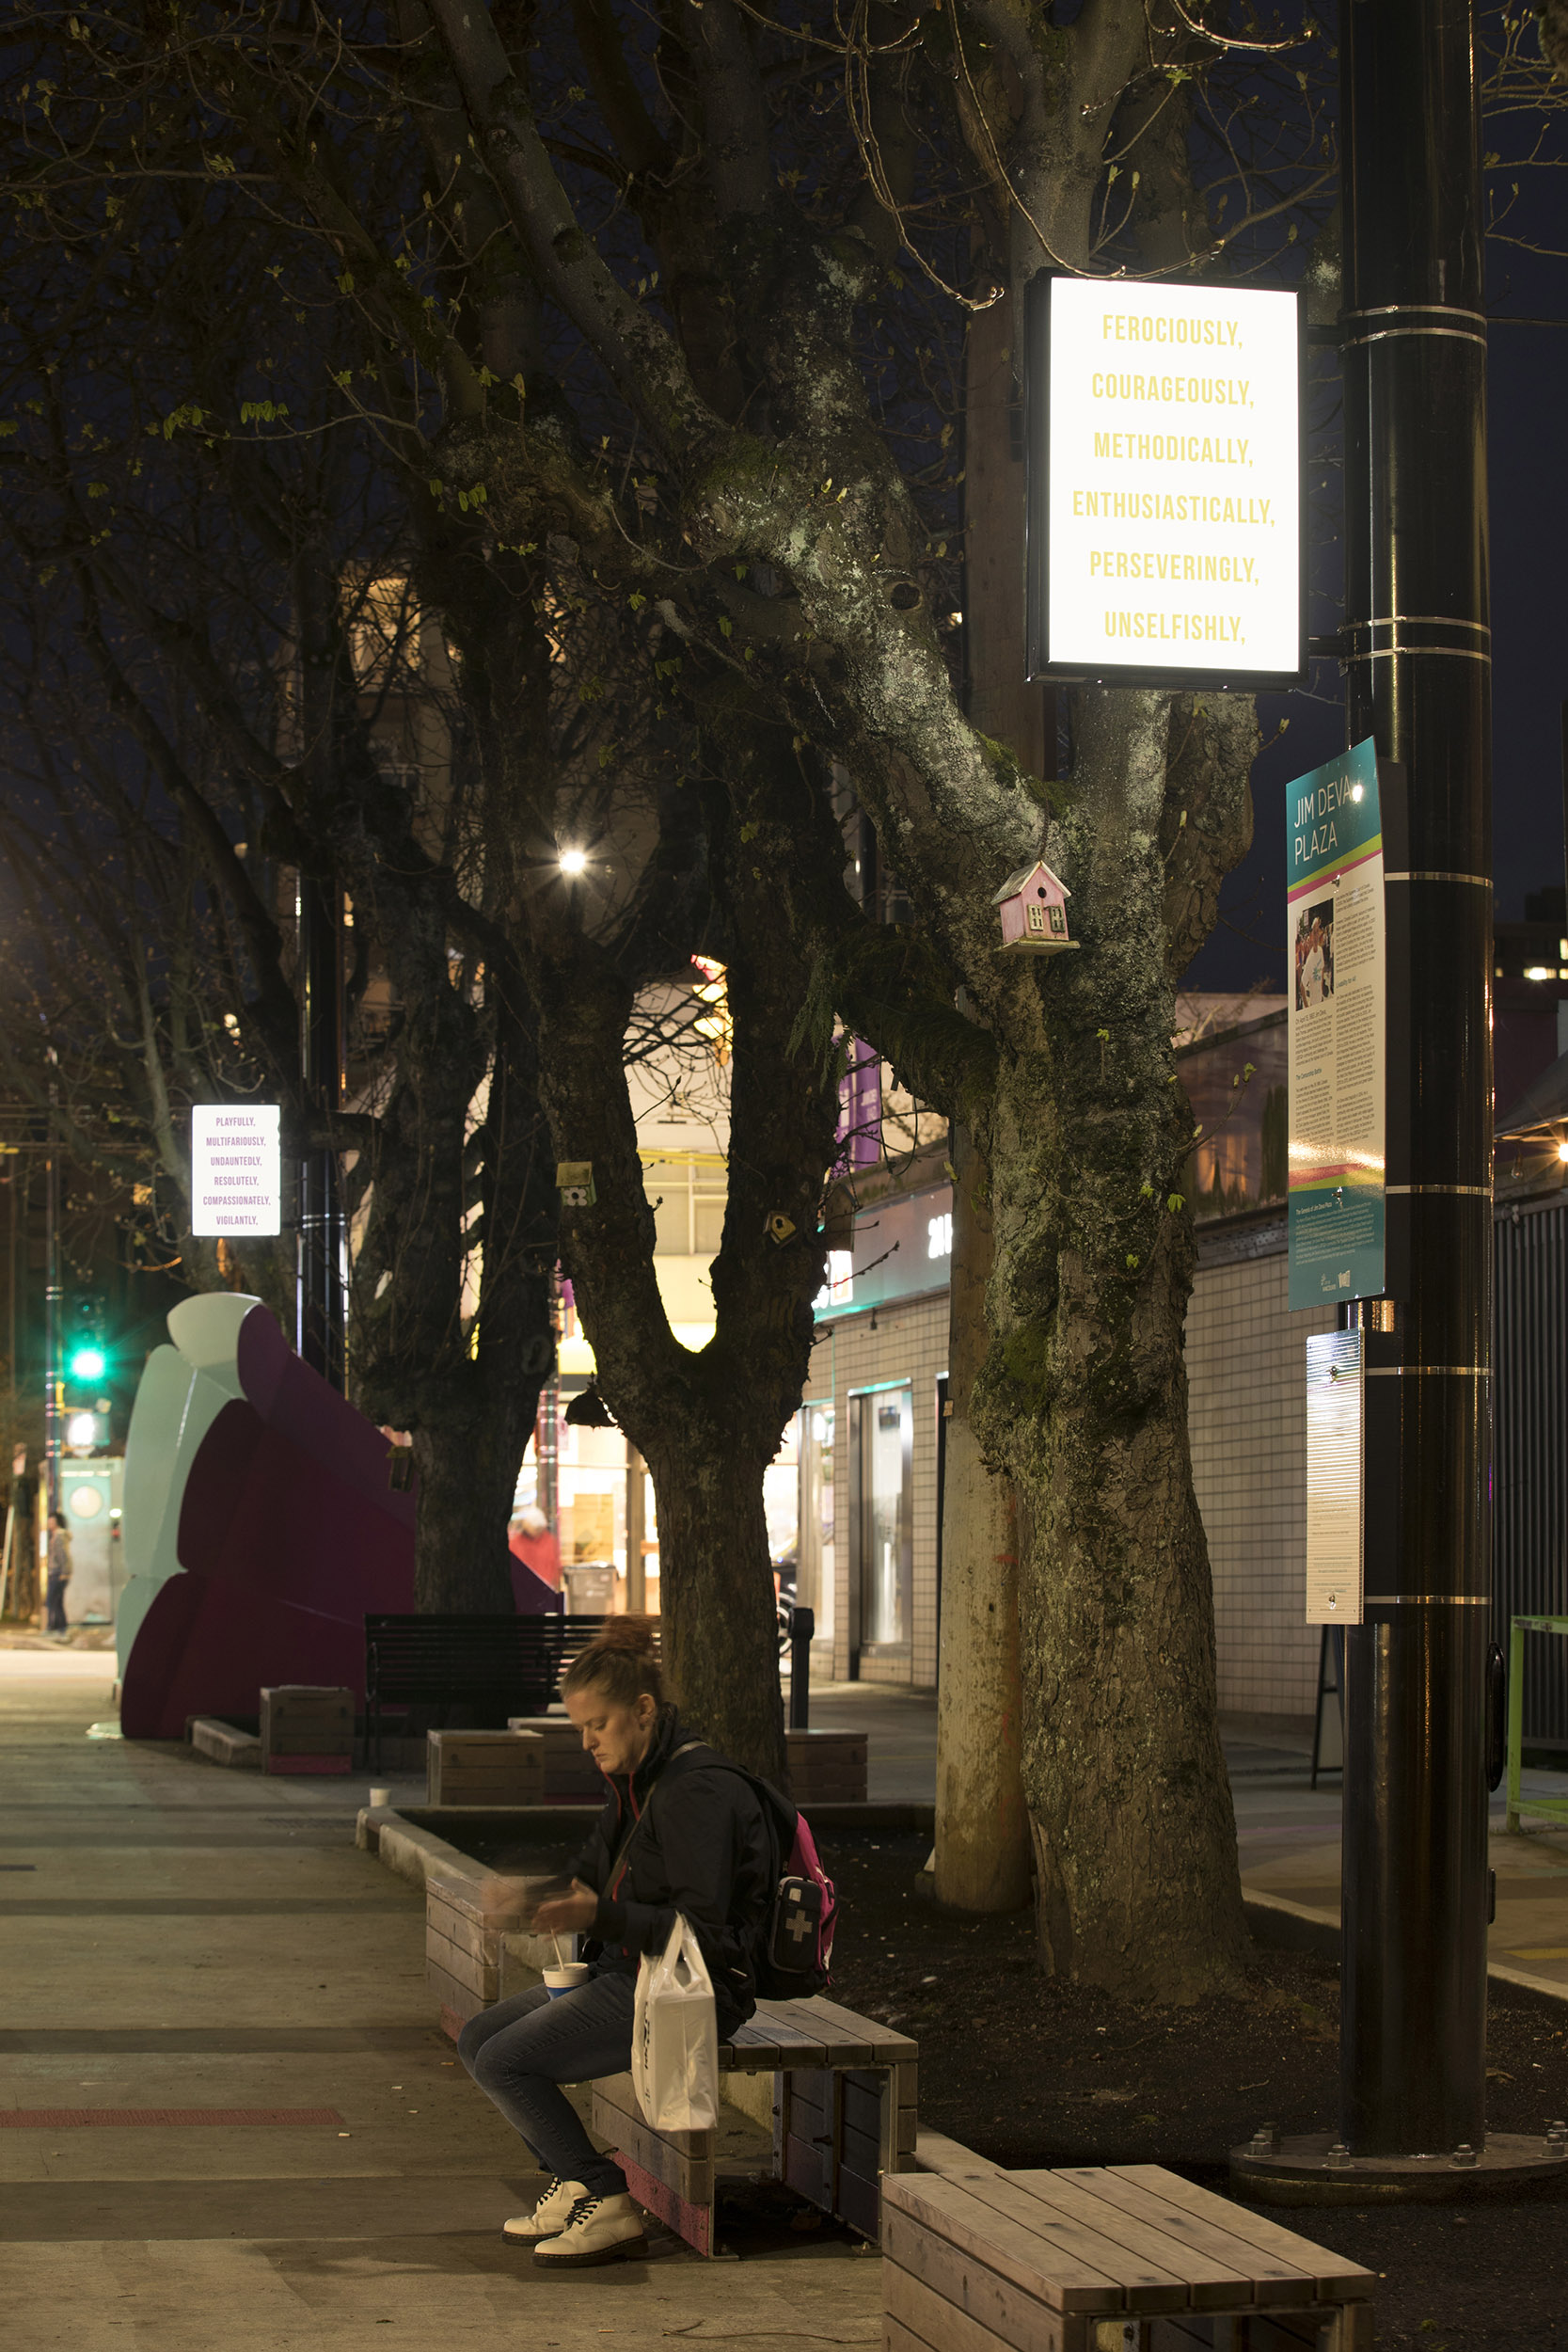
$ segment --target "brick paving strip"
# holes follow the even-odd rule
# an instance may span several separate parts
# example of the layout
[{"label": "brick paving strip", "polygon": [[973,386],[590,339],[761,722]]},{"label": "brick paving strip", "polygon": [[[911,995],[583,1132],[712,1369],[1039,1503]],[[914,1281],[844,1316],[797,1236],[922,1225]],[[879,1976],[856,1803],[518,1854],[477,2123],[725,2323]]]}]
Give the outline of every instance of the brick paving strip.
[{"label": "brick paving strip", "polygon": [[0,2110],[0,2129],[61,2129],[76,2127],[307,2125],[342,2127],[343,2117],[334,2108],[48,2108]]}]

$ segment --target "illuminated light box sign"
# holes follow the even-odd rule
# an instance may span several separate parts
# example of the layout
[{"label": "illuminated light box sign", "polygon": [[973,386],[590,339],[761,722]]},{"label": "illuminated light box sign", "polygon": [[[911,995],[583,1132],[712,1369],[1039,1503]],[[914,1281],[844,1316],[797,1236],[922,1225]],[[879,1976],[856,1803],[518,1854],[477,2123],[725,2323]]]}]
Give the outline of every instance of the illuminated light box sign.
[{"label": "illuminated light box sign", "polygon": [[277,1235],[281,1230],[279,1110],[277,1104],[228,1104],[192,1106],[192,1232],[198,1237],[236,1235]]},{"label": "illuminated light box sign", "polygon": [[1030,283],[1026,319],[1027,486],[1027,661],[1031,677],[1071,676],[1113,684],[1289,685],[1305,675],[1301,435],[1301,309],[1295,294],[1239,288],[1178,286],[1042,274]]}]

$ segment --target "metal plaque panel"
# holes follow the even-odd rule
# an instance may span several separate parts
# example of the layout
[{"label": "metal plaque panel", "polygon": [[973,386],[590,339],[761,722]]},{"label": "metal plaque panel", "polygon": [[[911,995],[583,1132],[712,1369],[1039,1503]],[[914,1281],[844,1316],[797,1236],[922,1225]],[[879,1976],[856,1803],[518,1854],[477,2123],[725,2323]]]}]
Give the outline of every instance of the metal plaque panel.
[{"label": "metal plaque panel", "polygon": [[1360,1623],[1363,1617],[1364,1571],[1363,1471],[1365,1394],[1362,1332],[1351,1331],[1313,1335],[1307,1340],[1307,1474],[1306,1622],[1320,1625]]},{"label": "metal plaque panel", "polygon": [[1289,1304],[1292,1310],[1384,1294],[1386,1279],[1387,965],[1381,802],[1375,749],[1370,738],[1287,787],[1289,930],[1287,949],[1289,1083],[1288,1206]]}]

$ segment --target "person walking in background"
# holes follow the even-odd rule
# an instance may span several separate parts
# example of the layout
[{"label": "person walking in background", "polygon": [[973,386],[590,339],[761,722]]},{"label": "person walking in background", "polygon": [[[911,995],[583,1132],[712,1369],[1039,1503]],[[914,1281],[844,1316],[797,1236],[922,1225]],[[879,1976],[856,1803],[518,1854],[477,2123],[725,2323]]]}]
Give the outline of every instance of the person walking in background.
[{"label": "person walking in background", "polygon": [[46,1631],[63,1634],[68,1630],[64,1597],[72,1573],[71,1538],[62,1514],[53,1510],[48,1516],[48,1539],[46,1592]]}]

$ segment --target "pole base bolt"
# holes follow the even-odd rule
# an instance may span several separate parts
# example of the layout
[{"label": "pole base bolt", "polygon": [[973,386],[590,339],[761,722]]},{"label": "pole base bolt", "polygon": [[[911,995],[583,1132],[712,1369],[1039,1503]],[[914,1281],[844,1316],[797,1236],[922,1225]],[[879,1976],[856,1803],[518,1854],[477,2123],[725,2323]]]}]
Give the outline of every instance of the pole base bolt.
[{"label": "pole base bolt", "polygon": [[1460,2143],[1453,2151],[1450,2160],[1451,2165],[1456,2169],[1472,2168],[1478,2165],[1478,2151],[1469,2143]]},{"label": "pole base bolt", "polygon": [[1568,2147],[1568,2121],[1561,2119],[1551,2119],[1548,2123],[1545,2137],[1548,2149],[1559,2152]]},{"label": "pole base bolt", "polygon": [[1258,2127],[1249,2144],[1249,2153],[1258,2155],[1278,2153],[1280,2142],[1280,2134],[1277,2122],[1266,2122]]},{"label": "pole base bolt", "polygon": [[1326,2162],[1331,2167],[1341,2167],[1348,2166],[1351,2160],[1351,2153],[1346,2143],[1337,2140],[1330,2147],[1327,2153]]}]

